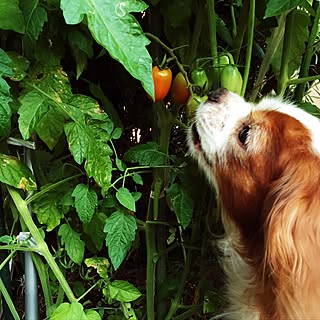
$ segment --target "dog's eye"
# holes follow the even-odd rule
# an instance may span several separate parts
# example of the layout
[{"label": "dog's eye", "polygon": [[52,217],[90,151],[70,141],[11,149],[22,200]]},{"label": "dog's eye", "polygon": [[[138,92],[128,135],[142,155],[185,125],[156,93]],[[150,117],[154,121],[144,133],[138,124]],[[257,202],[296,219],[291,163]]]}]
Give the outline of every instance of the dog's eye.
[{"label": "dog's eye", "polygon": [[238,135],[239,140],[242,145],[245,145],[246,143],[247,138],[251,128],[247,125],[248,126],[244,126],[241,130]]}]

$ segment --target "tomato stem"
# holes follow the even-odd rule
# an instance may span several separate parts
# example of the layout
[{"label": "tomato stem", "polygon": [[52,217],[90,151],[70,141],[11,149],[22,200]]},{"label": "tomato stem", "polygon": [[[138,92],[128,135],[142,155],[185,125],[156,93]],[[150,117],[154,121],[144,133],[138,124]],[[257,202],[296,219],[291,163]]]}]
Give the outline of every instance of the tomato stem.
[{"label": "tomato stem", "polygon": [[[316,12],[316,14],[313,21],[312,27],[308,41],[306,52],[303,57],[302,62],[302,64],[300,70],[299,78],[306,78],[308,75],[312,56],[314,53],[313,49],[315,44],[318,32],[318,28],[320,19],[320,8],[319,1],[314,1],[313,6]],[[301,82],[297,87],[295,91],[295,98],[297,101],[301,101],[304,95],[305,89],[305,82]]]},{"label": "tomato stem", "polygon": [[243,82],[241,90],[241,96],[244,96],[246,89],[249,76],[250,67],[251,61],[252,51],[254,34],[255,8],[255,0],[250,0],[249,14],[248,31],[248,39],[247,43],[246,60],[245,67],[243,77]]},{"label": "tomato stem", "polygon": [[287,15],[286,19],[285,34],[284,32],[283,45],[281,63],[280,73],[278,81],[278,95],[283,96],[288,85],[288,65],[292,39],[294,18],[294,11],[292,11]]},{"label": "tomato stem", "polygon": [[190,94],[192,94],[192,86],[190,81],[189,80],[188,75],[185,69],[181,63],[179,61],[178,57],[174,54],[175,49],[172,49],[165,44],[156,36],[150,33],[146,32],[145,35],[146,36],[151,39],[157,42],[162,48],[166,50],[168,54],[172,57],[176,64],[179,70],[183,75],[187,83],[187,85],[190,91]]},{"label": "tomato stem", "polygon": [[[211,55],[213,58],[213,66],[214,68],[218,66],[218,55],[217,42],[216,31],[217,33],[216,26],[216,21],[215,4],[214,0],[207,0],[208,8],[208,21],[209,27],[210,41]],[[213,80],[214,86],[218,86],[219,80],[219,73],[214,71],[213,76]]]}]

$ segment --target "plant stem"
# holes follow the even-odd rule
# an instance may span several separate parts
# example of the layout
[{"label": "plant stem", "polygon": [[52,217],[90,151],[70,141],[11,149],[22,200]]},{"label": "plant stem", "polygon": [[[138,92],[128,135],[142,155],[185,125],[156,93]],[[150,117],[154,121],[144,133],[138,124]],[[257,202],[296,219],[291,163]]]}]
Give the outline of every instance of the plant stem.
[{"label": "plant stem", "polygon": [[[213,68],[218,67],[218,50],[216,32],[217,34],[216,25],[215,2],[214,0],[213,0],[207,0],[208,10],[208,15],[209,33],[210,39],[209,37],[209,42],[211,53],[211,55],[213,59]],[[219,83],[219,73],[214,71],[213,76],[213,85],[217,87]]]},{"label": "plant stem", "polygon": [[7,186],[8,191],[13,201],[23,220],[31,234],[38,246],[39,250],[42,254],[64,290],[67,296],[70,303],[77,301],[68,283],[56,262],[52,256],[45,241],[43,240],[41,235],[38,229],[34,223],[28,209],[26,201],[24,201],[17,190],[9,186]]},{"label": "plant stem", "polygon": [[252,52],[254,33],[254,29],[255,23],[254,25],[255,17],[255,0],[250,0],[249,14],[248,29],[248,37],[246,55],[246,60],[244,72],[243,77],[243,82],[241,90],[241,96],[244,96],[246,89],[249,76],[250,67],[251,61]]},{"label": "plant stem", "polygon": [[[304,78],[308,76],[311,61],[313,53],[314,53],[313,47],[317,37],[320,18],[320,8],[319,1],[315,0],[313,5],[316,12],[309,37],[307,46],[307,50],[303,57],[299,75],[299,78]],[[299,102],[301,101],[304,95],[306,82],[302,82],[296,87],[295,92],[295,100]]]},{"label": "plant stem", "polygon": [[11,312],[11,313],[15,320],[20,320],[19,313],[18,315],[16,308],[15,310],[14,304],[3,282],[1,278],[0,279],[0,291],[6,302],[8,307]]},{"label": "plant stem", "polygon": [[295,15],[294,11],[291,11],[288,15],[286,19],[286,23],[284,35],[282,54],[281,63],[280,73],[278,81],[278,95],[283,96],[288,85],[288,65],[290,52],[291,48],[293,24],[294,22],[294,15]]},{"label": "plant stem", "polygon": [[307,82],[309,81],[313,81],[318,80],[320,79],[320,75],[314,75],[316,76],[311,76],[302,78],[292,79],[288,80],[288,85],[302,84]]},{"label": "plant stem", "polygon": [[193,94],[192,87],[192,86],[189,80],[188,75],[182,64],[179,61],[178,57],[175,55],[174,50],[175,49],[172,49],[166,45],[156,36],[150,33],[146,32],[145,35],[146,36],[151,39],[155,41],[172,57],[176,64],[179,70],[183,75],[186,81],[191,95]]},{"label": "plant stem", "polygon": [[72,176],[65,179],[57,182],[48,186],[36,193],[32,195],[25,200],[25,202],[27,205],[31,203],[32,201],[36,200],[42,196],[49,191],[50,191],[56,188],[69,181],[77,178],[81,176],[83,176],[83,174],[79,174]]},{"label": "plant stem", "polygon": [[278,27],[273,29],[269,43],[263,60],[259,69],[259,72],[257,78],[255,82],[255,85],[251,95],[251,100],[254,101],[256,100],[259,89],[261,89],[266,74],[270,67],[271,61],[275,53],[278,48],[280,43],[283,38],[283,36],[285,28],[286,14],[283,14],[279,17],[278,22]]}]

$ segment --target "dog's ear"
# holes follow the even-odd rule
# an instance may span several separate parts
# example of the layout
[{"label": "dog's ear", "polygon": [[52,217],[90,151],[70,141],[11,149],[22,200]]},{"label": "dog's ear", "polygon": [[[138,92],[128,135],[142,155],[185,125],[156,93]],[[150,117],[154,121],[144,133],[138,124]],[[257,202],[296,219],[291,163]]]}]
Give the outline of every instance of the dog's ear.
[{"label": "dog's ear", "polygon": [[299,163],[295,163],[294,167],[288,168],[284,174],[274,183],[266,200],[264,216],[265,220],[265,253],[264,268],[267,276],[271,277],[275,288],[275,296],[279,306],[286,306],[282,316],[292,319],[316,319],[320,314],[320,195],[320,161],[314,159],[310,162],[306,160]]}]

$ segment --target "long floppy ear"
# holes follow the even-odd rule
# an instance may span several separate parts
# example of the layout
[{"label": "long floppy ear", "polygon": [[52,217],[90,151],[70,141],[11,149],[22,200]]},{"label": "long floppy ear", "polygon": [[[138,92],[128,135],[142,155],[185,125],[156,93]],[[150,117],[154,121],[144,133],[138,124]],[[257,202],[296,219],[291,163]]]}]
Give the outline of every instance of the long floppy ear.
[{"label": "long floppy ear", "polygon": [[318,319],[320,315],[320,191],[320,159],[309,161],[304,160],[299,163],[293,163],[294,167],[288,168],[283,176],[273,185],[265,204],[265,255],[264,268],[267,276],[273,283],[275,290],[276,305],[281,319]]}]

